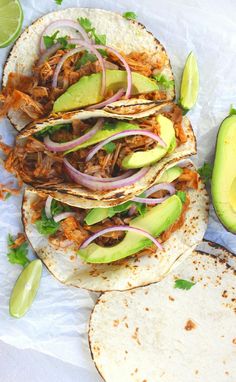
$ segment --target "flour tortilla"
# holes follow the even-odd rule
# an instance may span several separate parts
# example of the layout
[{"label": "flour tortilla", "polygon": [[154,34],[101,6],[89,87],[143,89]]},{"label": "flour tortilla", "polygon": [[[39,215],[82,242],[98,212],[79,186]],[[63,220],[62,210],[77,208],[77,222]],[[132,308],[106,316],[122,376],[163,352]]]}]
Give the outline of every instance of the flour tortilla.
[{"label": "flour tortilla", "polygon": [[[220,247],[212,243],[208,243],[203,246],[211,248],[211,254],[200,252],[195,252],[181,265],[159,283],[147,287],[125,292],[112,292],[103,294],[99,299],[91,315],[89,334],[89,340],[93,359],[99,372],[106,382],[120,382],[122,377],[122,382],[178,382],[182,381],[191,382],[235,382],[236,378],[235,356],[236,348],[236,308],[235,289],[236,275],[235,270],[236,262],[234,256]],[[189,290],[174,289],[175,279],[193,280],[196,284]]]},{"label": "flour tortilla", "polygon": [[[155,164],[154,164],[143,178],[134,184],[113,190],[100,192],[91,191],[84,187],[74,183],[63,183],[54,185],[48,185],[32,183],[29,185],[37,191],[43,192],[64,203],[77,207],[85,208],[104,207],[108,207],[113,205],[119,204],[131,199],[135,196],[141,193],[155,183],[158,178],[163,174],[166,169],[173,166],[173,164],[192,155],[196,154],[196,139],[190,122],[185,115],[183,118],[183,128],[187,137],[187,142],[176,148],[173,153],[167,155]],[[83,111],[76,113],[67,113],[60,116],[56,119],[43,120],[32,124],[26,128],[19,134],[18,138],[21,139],[40,131],[47,126],[52,126],[66,121],[71,123],[73,119],[85,119],[93,117],[115,118],[125,120],[130,120],[137,119],[160,113],[170,107],[171,103],[161,105],[157,105],[144,112],[142,111],[134,116],[116,115],[110,113],[103,110],[92,111]]]},{"label": "flour tortilla", "polygon": [[[2,85],[6,85],[8,76],[10,72],[16,72],[28,75],[32,75],[32,67],[39,57],[39,43],[40,37],[45,27],[53,21],[64,19],[70,19],[75,21],[80,17],[88,17],[98,34],[105,34],[107,38],[107,45],[122,51],[127,54],[133,51],[142,52],[144,51],[154,57],[163,55],[164,61],[164,67],[160,73],[164,74],[168,79],[173,80],[173,75],[169,60],[163,46],[143,25],[136,21],[131,20],[127,20],[119,14],[101,9],[85,8],[70,8],[50,13],[37,20],[23,32],[12,48],[4,69]],[[15,127],[19,131],[31,121],[20,112],[10,111],[9,118],[11,122]],[[175,96],[175,90],[171,88],[167,92],[166,100],[173,100]],[[60,35],[64,36],[68,34],[68,28],[60,28]],[[76,32],[70,29],[70,37],[77,37]]]},{"label": "flour tortilla", "polygon": [[186,215],[184,224],[180,229],[173,233],[169,239],[163,244],[165,252],[158,252],[158,256],[145,254],[141,257],[130,257],[119,262],[107,264],[84,264],[76,254],[75,248],[71,247],[60,249],[55,249],[49,242],[46,236],[40,235],[31,221],[32,214],[31,203],[37,199],[38,194],[27,189],[25,191],[22,210],[23,216],[23,222],[26,234],[33,248],[39,257],[44,263],[48,269],[58,280],[67,285],[84,288],[93,291],[124,290],[146,285],[160,280],[179,262],[184,260],[194,249],[198,243],[202,240],[207,226],[209,201],[207,193],[202,183],[198,191],[194,190],[189,190],[190,201],[190,205]]}]

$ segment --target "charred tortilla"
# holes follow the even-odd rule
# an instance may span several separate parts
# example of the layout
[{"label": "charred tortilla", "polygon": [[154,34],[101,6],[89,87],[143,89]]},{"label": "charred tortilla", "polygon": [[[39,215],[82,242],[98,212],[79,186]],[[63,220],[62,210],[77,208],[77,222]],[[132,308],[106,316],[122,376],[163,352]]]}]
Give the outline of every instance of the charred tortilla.
[{"label": "charred tortilla", "polygon": [[[164,48],[158,40],[141,24],[132,20],[127,20],[120,15],[112,12],[100,9],[84,8],[71,8],[47,14],[36,21],[24,31],[12,48],[4,69],[2,85],[6,86],[9,74],[13,72],[28,76],[32,76],[32,68],[39,57],[39,43],[40,37],[44,29],[53,21],[64,19],[70,19],[76,21],[79,17],[88,18],[96,30],[97,34],[106,35],[108,45],[127,54],[131,52],[145,52],[151,57],[156,57],[161,60],[163,64],[160,73],[167,77],[169,80],[173,80],[173,76],[170,64],[169,59]],[[19,131],[30,122],[29,117],[20,111],[10,111],[8,116],[11,122],[15,127]],[[166,91],[166,96],[160,101],[173,100],[175,95],[174,86]],[[60,29],[60,35],[64,36],[68,34],[68,29]],[[73,31],[69,33],[71,37],[76,36]],[[137,112],[137,108],[134,106],[133,112]],[[112,105],[109,105],[109,110],[113,109]],[[143,103],[143,108],[149,107]],[[119,28],[119,33],[116,32]],[[115,103],[114,108],[117,107]]]}]

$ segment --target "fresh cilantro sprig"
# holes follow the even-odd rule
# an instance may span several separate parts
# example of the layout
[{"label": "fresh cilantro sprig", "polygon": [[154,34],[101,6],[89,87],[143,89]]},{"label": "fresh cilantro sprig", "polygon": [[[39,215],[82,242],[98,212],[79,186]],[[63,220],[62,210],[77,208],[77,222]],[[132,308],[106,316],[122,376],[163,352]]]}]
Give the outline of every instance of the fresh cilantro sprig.
[{"label": "fresh cilantro sprig", "polygon": [[97,61],[97,56],[86,51],[78,60],[76,63],[76,69],[80,69],[81,67],[82,66],[88,63],[88,62],[92,62],[92,63]]},{"label": "fresh cilantro sprig", "polygon": [[42,138],[47,135],[50,135],[59,130],[63,128],[64,129],[69,130],[71,128],[71,124],[57,124],[59,125],[51,126],[46,126],[45,128],[38,132],[33,135],[38,138]]},{"label": "fresh cilantro sprig", "polygon": [[184,290],[188,290],[192,288],[192,287],[196,284],[192,282],[187,280],[182,279],[178,279],[174,281],[176,282],[175,283],[174,288],[176,288]]},{"label": "fresh cilantro sprig", "polygon": [[186,201],[186,193],[183,191],[177,191],[176,194],[180,199],[183,205]]},{"label": "fresh cilantro sprig", "polygon": [[136,20],[137,18],[137,17],[136,13],[135,13],[131,11],[128,11],[123,13],[123,17],[128,20]]},{"label": "fresh cilantro sprig", "polygon": [[30,261],[27,256],[28,254],[28,244],[29,243],[25,242],[15,248],[13,248],[11,247],[15,244],[15,240],[11,234],[9,234],[8,237],[7,241],[9,253],[8,251],[7,256],[10,263],[14,264],[18,264],[23,266],[23,267],[27,265]]},{"label": "fresh cilantro sprig", "polygon": [[204,162],[203,166],[198,169],[198,172],[200,176],[204,182],[205,184],[209,183],[212,177],[213,167],[213,165],[209,163],[205,162]]},{"label": "fresh cilantro sprig", "polygon": [[162,88],[167,89],[165,90],[169,89],[172,89],[174,86],[174,80],[169,80],[165,75],[161,74],[155,74],[157,75],[153,75],[153,77],[156,81],[158,85]]},{"label": "fresh cilantro sprig", "polygon": [[54,0],[57,5],[61,5],[63,1],[64,0]]},{"label": "fresh cilantro sprig", "polygon": [[107,143],[107,144],[103,146],[103,149],[108,153],[112,153],[114,152],[116,148],[116,144],[114,142],[111,142]]},{"label": "fresh cilantro sprig", "polygon": [[229,114],[229,116],[236,115],[236,110],[231,103]]},{"label": "fresh cilantro sprig", "polygon": [[[79,23],[83,28],[90,36],[90,37],[94,39],[95,44],[100,45],[106,45],[106,35],[104,34],[97,34],[95,29],[92,25],[91,21],[87,18],[86,18],[81,17],[77,19]],[[102,49],[98,49],[101,54],[105,57],[107,57],[107,55],[106,51]]]},{"label": "fresh cilantro sprig", "polygon": [[61,213],[71,211],[71,210],[70,206],[64,205],[54,199],[53,198],[51,205],[51,210],[52,218],[48,218],[45,213],[45,209],[43,209],[41,215],[41,219],[37,220],[35,223],[37,229],[40,234],[45,235],[52,235],[56,233],[60,226],[60,224],[56,222],[53,218],[55,216]]},{"label": "fresh cilantro sprig", "polygon": [[5,194],[4,201],[8,200],[11,196],[12,194],[9,192],[8,192]]},{"label": "fresh cilantro sprig", "polygon": [[50,48],[57,43],[59,43],[60,44],[62,49],[67,49],[67,50],[75,48],[76,45],[74,44],[70,44],[68,41],[68,36],[64,36],[58,37],[57,36],[59,32],[60,31],[56,31],[55,33],[50,36],[47,35],[43,36],[43,38],[46,49],[48,49]]}]

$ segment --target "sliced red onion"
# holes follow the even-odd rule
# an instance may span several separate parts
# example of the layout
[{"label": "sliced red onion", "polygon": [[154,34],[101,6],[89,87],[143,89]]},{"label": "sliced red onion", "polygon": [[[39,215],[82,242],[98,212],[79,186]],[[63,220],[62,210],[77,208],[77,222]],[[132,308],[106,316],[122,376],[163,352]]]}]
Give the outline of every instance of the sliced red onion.
[{"label": "sliced red onion", "polygon": [[61,248],[65,248],[70,246],[74,244],[75,243],[71,240],[65,239],[67,240],[65,240],[61,242],[60,241],[60,246]]},{"label": "sliced red onion", "polygon": [[131,216],[132,216],[136,213],[137,209],[135,204],[132,204],[128,212],[128,215]]},{"label": "sliced red onion", "polygon": [[64,19],[60,20],[58,20],[51,23],[45,28],[40,38],[40,49],[41,53],[45,50],[45,46],[43,37],[46,35],[50,35],[52,31],[58,28],[65,27],[69,27],[76,30],[81,34],[85,41],[86,41],[89,43],[91,43],[91,41],[88,36],[84,29],[83,29],[79,23],[72,20]]},{"label": "sliced red onion", "polygon": [[103,146],[112,141],[126,137],[130,136],[139,135],[148,137],[156,141],[162,146],[166,146],[166,143],[157,135],[153,133],[148,131],[135,129],[136,130],[125,130],[121,132],[114,134],[108,138],[96,145],[89,153],[85,161],[87,162],[92,159],[92,158]]},{"label": "sliced red onion", "polygon": [[106,72],[104,63],[104,59],[103,59],[101,54],[95,49],[93,45],[84,41],[77,39],[70,39],[68,42],[72,44],[76,44],[81,46],[79,47],[71,50],[64,55],[62,57],[58,63],[54,72],[52,83],[53,88],[57,87],[57,84],[58,76],[63,65],[66,60],[71,56],[81,51],[85,48],[96,55],[101,66],[102,70],[102,82],[101,91],[102,97],[105,93],[106,87]]},{"label": "sliced red onion", "polygon": [[75,139],[68,142],[59,143],[55,142],[50,139],[49,135],[44,138],[44,143],[47,149],[51,151],[57,152],[61,152],[69,150],[83,143],[89,139],[94,135],[96,134],[96,132],[102,128],[104,120],[103,119],[99,119],[92,129],[87,132],[87,133],[80,137]]},{"label": "sliced red onion", "polygon": [[56,222],[60,222],[60,221],[65,219],[71,216],[75,216],[76,215],[75,212],[65,212],[61,213],[53,217],[54,221]]},{"label": "sliced red onion", "polygon": [[98,109],[102,108],[111,103],[117,101],[124,95],[125,91],[122,89],[121,89],[111,97],[100,103],[87,107],[86,110],[91,110]]},{"label": "sliced red onion", "polygon": [[[135,197],[133,200],[133,201],[147,204],[151,205],[155,205],[156,204],[161,203],[167,199],[172,195],[176,192],[174,191],[176,191],[174,186],[168,183],[161,183],[151,187],[151,188],[144,192],[145,197]],[[156,192],[162,190],[164,190],[169,192],[169,195],[161,198],[145,198],[150,195],[151,195]]]},{"label": "sliced red onion", "polygon": [[40,66],[42,64],[49,58],[59,49],[61,48],[61,44],[59,43],[54,44],[52,47],[51,47],[46,50],[45,51],[41,56],[37,64],[37,66]]},{"label": "sliced red onion", "polygon": [[106,180],[102,178],[93,177],[89,175],[83,173],[74,168],[65,158],[64,163],[67,171],[71,178],[74,182],[82,185],[92,190],[99,191],[115,189],[133,184],[145,176],[149,169],[150,168],[143,168],[131,176],[127,176],[127,173],[123,174],[122,177],[125,175],[126,177],[121,179],[121,177],[110,178],[106,178]]},{"label": "sliced red onion", "polygon": [[52,218],[51,207],[52,202],[53,198],[50,196],[48,196],[48,197],[45,204],[45,212],[46,216],[48,219]]},{"label": "sliced red onion", "polygon": [[163,250],[163,248],[159,242],[150,234],[146,231],[142,229],[130,226],[127,226],[121,225],[119,226],[114,226],[107,228],[104,229],[97,232],[84,241],[80,247],[80,249],[84,249],[85,248],[92,242],[97,238],[107,233],[117,231],[128,231],[136,233],[144,236],[151,240],[156,246],[158,248],[161,250]]},{"label": "sliced red onion", "polygon": [[130,68],[128,64],[124,58],[118,51],[113,48],[107,46],[99,45],[95,45],[93,46],[97,49],[103,49],[107,50],[111,52],[118,57],[121,62],[122,62],[127,73],[127,88],[125,96],[126,99],[130,98],[132,87],[132,74]]}]

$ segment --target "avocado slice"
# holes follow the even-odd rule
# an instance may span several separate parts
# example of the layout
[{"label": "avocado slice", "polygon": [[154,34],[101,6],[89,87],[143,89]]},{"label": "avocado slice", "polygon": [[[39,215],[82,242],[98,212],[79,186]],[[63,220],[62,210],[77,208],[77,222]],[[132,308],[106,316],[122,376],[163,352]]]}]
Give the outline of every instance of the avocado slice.
[{"label": "avocado slice", "polygon": [[159,124],[160,128],[160,136],[166,144],[166,148],[158,144],[152,149],[145,152],[141,151],[134,152],[123,159],[122,163],[122,167],[126,169],[133,169],[148,166],[155,163],[165,156],[169,151],[172,151],[176,144],[175,131],[172,121],[160,114],[156,118]]},{"label": "avocado slice", "polygon": [[183,169],[181,167],[175,166],[166,170],[163,174],[158,180],[156,183],[170,183],[177,179],[183,172]]},{"label": "avocado slice", "polygon": [[[69,87],[64,94],[63,94],[54,102],[53,111],[55,113],[73,110],[81,108],[101,102],[103,98],[101,94],[101,89],[102,73],[100,72],[88,76],[84,76],[79,79],[79,81]],[[134,95],[152,92],[158,90],[158,86],[155,80],[135,72],[132,72],[132,85],[131,94]],[[106,70],[106,89],[115,92],[123,88],[125,89],[127,85],[127,72],[122,70]]]},{"label": "avocado slice", "polygon": [[216,146],[216,150],[212,178],[211,188],[213,204],[217,215],[222,224],[232,233],[236,233],[236,171],[235,167],[236,159],[236,115],[233,115],[226,118],[222,123],[219,129]]},{"label": "avocado slice", "polygon": [[[115,216],[114,215],[119,212],[123,212],[121,208],[119,208],[119,211],[116,211],[116,208],[110,207],[112,208],[102,208],[98,207],[90,210],[84,219],[87,225],[93,225],[109,217]],[[171,183],[181,175],[183,171],[182,168],[178,167],[179,166],[175,166],[165,171],[164,173],[159,179],[157,183]],[[120,207],[124,206],[124,210],[128,209],[126,207],[128,202],[127,202],[120,205],[118,206]]]},{"label": "avocado slice", "polygon": [[140,129],[139,125],[129,123],[127,122],[117,121],[119,122],[111,123],[105,123],[103,128],[100,130],[94,135],[92,137],[82,144],[77,146],[72,149],[67,151],[64,153],[65,155],[71,152],[73,152],[86,147],[93,145],[102,141],[117,133],[121,132],[125,130]]},{"label": "avocado slice", "polygon": [[[144,236],[131,232],[127,232],[125,238],[118,244],[112,247],[102,247],[92,242],[87,248],[78,250],[78,255],[85,261],[89,263],[108,263],[119,260],[132,255],[152,245],[152,242]],[[152,208],[143,215],[131,220],[130,225],[145,230],[155,237],[157,237],[166,230],[180,217],[182,210],[182,203],[178,196],[173,195],[161,204],[158,205]]]}]

